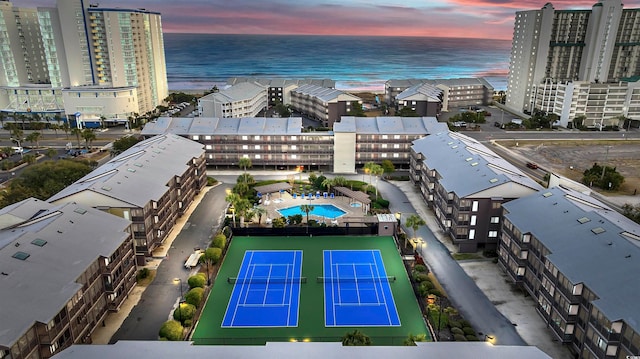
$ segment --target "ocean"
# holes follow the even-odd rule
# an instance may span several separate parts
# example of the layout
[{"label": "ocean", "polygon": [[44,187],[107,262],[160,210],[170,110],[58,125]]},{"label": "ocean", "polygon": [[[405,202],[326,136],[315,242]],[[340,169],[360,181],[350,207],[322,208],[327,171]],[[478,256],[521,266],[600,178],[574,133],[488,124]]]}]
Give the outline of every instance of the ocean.
[{"label": "ocean", "polygon": [[365,91],[384,92],[384,82],[390,79],[484,77],[498,90],[505,90],[511,42],[504,40],[487,40],[451,38],[404,37],[322,36],[294,35],[246,35],[184,34],[166,33],[164,37],[169,90],[197,90],[223,86],[229,77],[259,77],[292,79],[307,78],[328,78],[336,81],[336,88],[347,91]]}]

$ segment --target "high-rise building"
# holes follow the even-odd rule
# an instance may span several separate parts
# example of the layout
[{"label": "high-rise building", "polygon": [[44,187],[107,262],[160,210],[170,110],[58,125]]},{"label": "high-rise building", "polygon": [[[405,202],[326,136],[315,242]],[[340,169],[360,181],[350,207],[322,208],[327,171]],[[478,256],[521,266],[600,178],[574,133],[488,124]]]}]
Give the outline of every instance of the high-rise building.
[{"label": "high-rise building", "polygon": [[[577,81],[589,83],[611,83],[628,82],[634,77],[640,75],[640,33],[637,29],[640,18],[640,9],[624,9],[621,0],[604,0],[593,5],[592,10],[555,10],[550,2],[539,10],[520,11],[516,13],[511,53],[506,105],[512,109],[525,112],[540,109],[562,115],[561,110],[553,111],[553,103],[556,99],[554,89],[556,84],[566,84]],[[606,122],[606,117],[594,119],[593,124]],[[565,116],[564,122],[569,122],[574,119]],[[567,101],[566,92],[561,100]],[[576,117],[583,114],[575,112]]]},{"label": "high-rise building", "polygon": [[42,8],[32,9],[15,7],[8,1],[0,1],[0,68],[4,69],[0,74],[0,107],[3,112],[16,114],[36,113],[46,116],[58,113],[78,114],[81,120],[104,118],[115,121],[124,121],[133,114],[153,111],[168,95],[168,90],[161,21],[160,14],[142,9],[101,8],[82,0],[58,0],[55,8]]}]

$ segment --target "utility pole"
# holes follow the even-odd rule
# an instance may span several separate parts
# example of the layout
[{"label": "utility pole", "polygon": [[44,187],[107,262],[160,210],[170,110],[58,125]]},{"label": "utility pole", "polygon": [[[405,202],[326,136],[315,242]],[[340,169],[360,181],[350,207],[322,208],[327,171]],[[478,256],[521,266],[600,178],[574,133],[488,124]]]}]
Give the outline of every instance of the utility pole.
[{"label": "utility pole", "polygon": [[606,166],[606,162],[608,161],[608,157],[609,149],[613,146],[606,146],[606,153],[605,160],[602,167],[601,182],[604,178]]}]

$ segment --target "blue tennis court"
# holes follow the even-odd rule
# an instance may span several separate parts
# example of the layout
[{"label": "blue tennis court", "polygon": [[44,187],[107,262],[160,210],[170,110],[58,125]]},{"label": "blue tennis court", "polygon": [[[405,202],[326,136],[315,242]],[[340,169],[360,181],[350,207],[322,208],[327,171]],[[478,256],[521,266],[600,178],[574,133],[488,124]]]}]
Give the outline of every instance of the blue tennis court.
[{"label": "blue tennis court", "polygon": [[355,326],[401,326],[400,321],[393,297],[390,285],[391,278],[387,277],[380,250],[323,250],[323,273],[325,308],[325,327]]},{"label": "blue tennis court", "polygon": [[298,250],[270,251],[246,250],[237,278],[229,278],[229,282],[234,284],[228,306],[221,327],[298,327],[300,287],[302,280],[302,251]]}]

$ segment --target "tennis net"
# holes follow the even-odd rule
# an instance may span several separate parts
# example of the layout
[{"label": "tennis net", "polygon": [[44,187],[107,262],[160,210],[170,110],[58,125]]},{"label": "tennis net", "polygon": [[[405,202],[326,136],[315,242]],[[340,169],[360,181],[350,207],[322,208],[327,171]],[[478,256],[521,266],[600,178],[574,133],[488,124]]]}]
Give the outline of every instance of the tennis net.
[{"label": "tennis net", "polygon": [[384,282],[396,282],[396,276],[388,276],[386,277],[317,277],[316,280],[319,283],[363,283]]},{"label": "tennis net", "polygon": [[288,284],[303,283],[307,283],[307,277],[256,277],[246,278],[228,277],[227,282],[231,284],[239,283],[248,284]]}]

